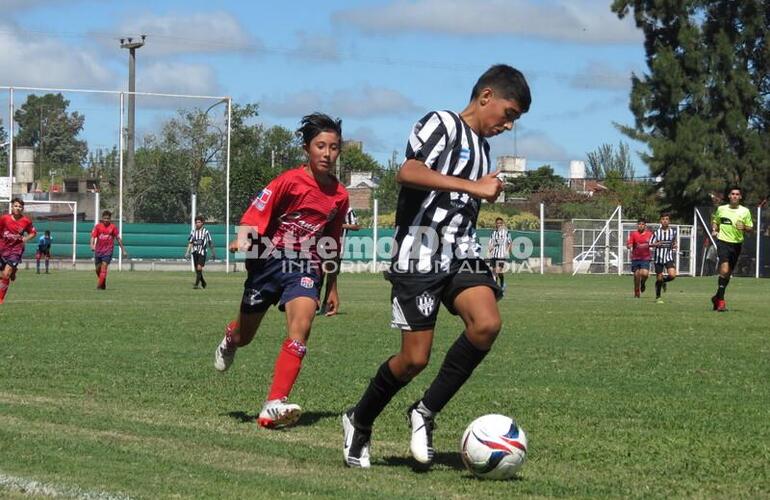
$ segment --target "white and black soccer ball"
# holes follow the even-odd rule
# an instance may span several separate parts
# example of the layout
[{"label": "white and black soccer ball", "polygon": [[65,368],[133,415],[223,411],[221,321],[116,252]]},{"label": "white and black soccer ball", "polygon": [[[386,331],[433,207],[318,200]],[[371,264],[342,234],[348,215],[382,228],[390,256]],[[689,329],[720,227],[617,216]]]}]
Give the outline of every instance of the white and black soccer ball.
[{"label": "white and black soccer ball", "polygon": [[525,432],[512,418],[497,414],[488,414],[475,419],[466,429],[460,443],[460,451],[462,459],[467,469],[476,476],[483,479],[493,479],[502,480],[512,478],[521,468],[525,462],[527,453],[527,440]]}]

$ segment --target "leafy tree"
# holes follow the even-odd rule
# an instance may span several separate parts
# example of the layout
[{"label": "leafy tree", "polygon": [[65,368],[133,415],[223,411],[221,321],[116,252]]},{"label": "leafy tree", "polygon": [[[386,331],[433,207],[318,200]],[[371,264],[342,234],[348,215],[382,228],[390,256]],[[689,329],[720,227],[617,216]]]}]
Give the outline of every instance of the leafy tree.
[{"label": "leafy tree", "polygon": [[389,157],[387,168],[380,168],[376,175],[378,182],[378,186],[374,191],[374,197],[378,200],[379,208],[380,212],[393,211],[396,209],[400,186],[396,181],[396,175],[400,166],[397,160],[397,152],[393,151],[390,159]]},{"label": "leafy tree", "polygon": [[119,185],[119,152],[117,146],[109,150],[103,149],[98,149],[89,153],[87,161],[86,173],[92,178],[98,181],[99,189],[101,198],[100,203],[106,206],[113,206],[117,204],[117,196]]},{"label": "leafy tree", "polygon": [[373,172],[375,175],[382,170],[382,166],[370,155],[362,150],[359,143],[349,142],[344,144],[339,157],[340,171],[340,178],[346,184],[350,183],[351,172]]},{"label": "leafy tree", "polygon": [[586,153],[589,167],[589,177],[595,179],[605,179],[609,177],[618,177],[622,179],[633,179],[635,174],[629,150],[629,146],[625,143],[621,141],[616,152],[611,144],[603,144],[593,152]]},{"label": "leafy tree", "polygon": [[29,94],[26,101],[14,114],[14,119],[20,129],[14,140],[14,146],[34,147],[36,151],[36,162],[40,167],[37,178],[46,178],[50,173],[53,168],[64,174],[76,175],[80,173],[88,151],[87,141],[77,139],[85,124],[85,116],[77,112],[69,112],[67,109],[70,103],[59,93],[40,96]]},{"label": "leafy tree", "polygon": [[614,0],[612,10],[621,18],[631,14],[644,35],[648,71],[642,75],[633,75],[630,108],[635,117],[634,125],[620,127],[628,136],[646,143],[650,153],[643,156],[653,176],[661,176],[665,205],[685,215],[699,204],[711,204],[710,193],[721,191],[730,184],[738,184],[746,189],[748,203],[753,203],[767,196],[770,180],[770,4],[767,0],[683,0],[676,2],[665,0]]},{"label": "leafy tree", "polygon": [[516,196],[527,196],[531,194],[545,189],[562,190],[568,189],[564,178],[555,174],[553,168],[549,165],[544,165],[535,170],[526,172],[521,176],[508,179],[505,188],[506,194]]},{"label": "leafy tree", "polygon": [[8,174],[8,148],[11,146],[7,143],[8,139],[8,135],[3,125],[2,119],[0,117],[0,170],[6,177]]}]

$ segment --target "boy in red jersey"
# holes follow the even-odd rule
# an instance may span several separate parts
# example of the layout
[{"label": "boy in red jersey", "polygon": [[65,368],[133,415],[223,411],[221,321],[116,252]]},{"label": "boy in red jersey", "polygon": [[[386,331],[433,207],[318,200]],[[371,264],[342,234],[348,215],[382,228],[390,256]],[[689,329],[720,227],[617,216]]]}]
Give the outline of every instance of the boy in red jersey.
[{"label": "boy in red jersey", "polygon": [[106,289],[106,279],[108,272],[108,267],[111,261],[114,248],[114,241],[118,242],[124,258],[128,255],[119,234],[117,227],[111,223],[111,212],[108,210],[103,210],[101,222],[96,224],[91,234],[91,250],[94,252],[95,272],[98,278],[97,289]]},{"label": "boy in red jersey", "polygon": [[300,370],[315,313],[319,305],[321,261],[335,261],[337,270],[326,275],[330,289],[327,305],[330,314],[334,314],[339,306],[336,280],[338,267],[342,227],[349,204],[347,191],[332,173],[341,145],[341,122],[319,112],[303,117],[297,134],[301,136],[309,162],[287,171],[275,178],[258,194],[242,217],[237,239],[230,244],[230,251],[245,251],[247,275],[238,318],[227,326],[225,336],[215,351],[215,368],[223,373],[232,364],[236,349],[250,343],[269,307],[277,303],[280,310],[286,312],[287,334],[275,363],[272,385],[258,418],[259,425],[268,428],[282,427],[296,423],[301,413],[301,407],[286,402]]},{"label": "boy in red jersey", "polygon": [[637,225],[637,231],[630,232],[627,242],[627,247],[631,252],[631,270],[634,275],[634,297],[639,298],[646,288],[646,280],[648,279],[650,263],[652,256],[650,248],[650,243],[653,233],[646,228],[646,219],[639,217]]},{"label": "boy in red jersey", "polygon": [[22,258],[25,243],[36,236],[36,231],[30,219],[23,215],[24,202],[18,198],[14,198],[11,203],[12,208],[10,214],[6,214],[0,217],[0,273],[0,305],[4,302],[11,281],[15,280],[17,268]]}]

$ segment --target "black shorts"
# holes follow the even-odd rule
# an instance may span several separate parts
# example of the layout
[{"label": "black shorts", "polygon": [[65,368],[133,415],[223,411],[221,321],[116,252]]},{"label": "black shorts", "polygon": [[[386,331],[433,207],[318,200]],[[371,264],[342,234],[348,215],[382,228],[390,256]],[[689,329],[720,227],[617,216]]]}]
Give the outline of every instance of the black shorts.
[{"label": "black shorts", "polygon": [[655,270],[656,274],[662,274],[665,270],[673,268],[675,268],[675,264],[674,261],[668,261],[664,263],[655,263]]},{"label": "black shorts", "polygon": [[192,255],[193,262],[196,267],[201,265],[201,267],[205,266],[206,258],[206,254],[204,253],[193,252]]},{"label": "black shorts", "polygon": [[493,269],[497,269],[505,266],[508,262],[506,259],[499,258],[494,258],[489,260],[489,264]]},{"label": "black shorts", "polygon": [[726,262],[729,263],[731,270],[734,269],[739,257],[741,253],[742,245],[741,243],[735,243],[725,242],[721,240],[717,240],[717,251],[719,264]]},{"label": "black shorts", "polygon": [[437,319],[440,300],[451,314],[457,315],[453,302],[457,295],[465,289],[477,286],[486,286],[492,289],[498,301],[502,296],[502,290],[495,281],[487,263],[479,259],[477,260],[464,260],[453,263],[449,271],[440,273],[412,273],[388,272],[386,277],[392,284],[391,296],[392,310],[391,327],[409,331],[433,329]]}]

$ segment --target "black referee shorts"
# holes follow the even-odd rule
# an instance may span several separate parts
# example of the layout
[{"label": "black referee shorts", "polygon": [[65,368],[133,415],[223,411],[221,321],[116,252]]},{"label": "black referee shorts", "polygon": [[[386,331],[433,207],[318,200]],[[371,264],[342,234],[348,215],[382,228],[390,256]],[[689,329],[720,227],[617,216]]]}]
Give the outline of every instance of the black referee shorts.
[{"label": "black referee shorts", "polygon": [[439,309],[439,302],[443,303],[447,310],[454,315],[458,314],[454,307],[454,299],[465,289],[477,286],[486,286],[492,289],[498,301],[502,296],[502,290],[497,284],[487,263],[480,259],[458,261],[452,264],[449,272],[435,273],[411,273],[387,272],[386,277],[392,284],[391,296],[392,306],[392,327],[408,331],[434,329]]},{"label": "black referee shorts", "polygon": [[719,265],[724,262],[728,262],[731,270],[735,268],[742,249],[742,243],[734,243],[717,240],[717,250]]},{"label": "black referee shorts", "polygon": [[656,274],[661,274],[667,269],[675,268],[675,265],[674,261],[668,261],[664,263],[657,263],[657,261],[654,265]]}]

